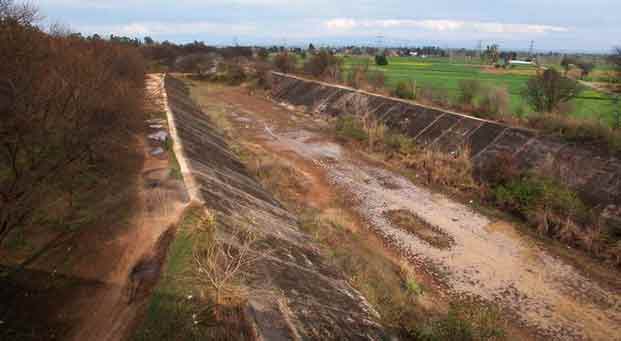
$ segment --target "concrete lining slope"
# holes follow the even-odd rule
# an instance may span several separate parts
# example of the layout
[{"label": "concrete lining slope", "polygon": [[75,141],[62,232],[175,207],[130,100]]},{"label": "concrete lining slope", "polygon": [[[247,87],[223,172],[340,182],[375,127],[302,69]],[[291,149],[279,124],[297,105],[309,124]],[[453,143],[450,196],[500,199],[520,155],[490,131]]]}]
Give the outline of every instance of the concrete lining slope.
[{"label": "concrete lining slope", "polygon": [[[298,106],[304,106],[307,110],[336,116],[345,114],[362,115],[371,113],[381,120],[389,127],[414,138],[422,145],[435,147],[449,152],[465,145],[469,147],[477,170],[481,170],[497,160],[498,154],[513,156],[518,166],[524,169],[542,170],[545,166],[547,175],[558,177],[563,182],[580,193],[585,200],[596,205],[619,205],[621,201],[621,161],[618,156],[590,147],[562,141],[554,136],[541,135],[536,131],[522,128],[510,127],[499,123],[433,107],[371,93],[343,86],[305,79],[300,77],[274,72],[272,96],[275,100]],[[550,168],[557,174],[549,174]],[[312,95],[320,96],[315,98],[308,98]]]},{"label": "concrete lining slope", "polygon": [[386,336],[378,322],[378,315],[361,294],[351,287],[341,273],[325,261],[311,238],[298,230],[298,219],[285,209],[256,180],[230,150],[224,138],[217,131],[206,113],[190,100],[188,90],[182,82],[167,76],[166,87],[170,111],[176,126],[176,136],[186,158],[189,171],[195,180],[206,207],[215,214],[219,223],[218,236],[233,233],[236,227],[242,225],[260,235],[260,240],[252,250],[263,255],[253,266],[252,275],[248,279],[251,290],[247,312],[250,320],[254,322],[260,340],[380,340]]}]

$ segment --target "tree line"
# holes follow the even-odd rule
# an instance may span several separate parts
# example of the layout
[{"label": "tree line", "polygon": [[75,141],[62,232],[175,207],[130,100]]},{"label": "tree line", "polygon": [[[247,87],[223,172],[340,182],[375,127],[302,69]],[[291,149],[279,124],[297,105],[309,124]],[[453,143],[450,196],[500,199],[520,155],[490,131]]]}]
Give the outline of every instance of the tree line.
[{"label": "tree line", "polygon": [[145,62],[139,50],[127,43],[56,33],[50,34],[37,26],[38,12],[33,6],[16,4],[11,0],[0,0],[0,117],[0,240],[0,247],[5,246],[7,240],[36,226],[55,226],[59,231],[69,233],[104,216],[106,212],[92,212],[92,208],[109,201],[111,197],[123,192],[125,185],[133,181],[136,165],[136,135],[143,123]]}]

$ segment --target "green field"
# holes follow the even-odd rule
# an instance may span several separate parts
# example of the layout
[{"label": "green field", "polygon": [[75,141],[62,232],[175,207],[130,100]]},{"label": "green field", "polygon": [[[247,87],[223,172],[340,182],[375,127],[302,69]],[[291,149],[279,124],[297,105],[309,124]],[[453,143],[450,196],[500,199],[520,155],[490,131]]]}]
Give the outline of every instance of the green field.
[{"label": "green field", "polygon": [[[388,87],[393,89],[399,81],[414,80],[419,88],[445,89],[453,99],[459,95],[459,80],[476,79],[486,84],[506,87],[511,97],[511,108],[514,113],[520,110],[527,113],[532,111],[524,101],[521,94],[529,77],[535,74],[535,68],[528,66],[515,67],[507,71],[502,69],[496,70],[490,70],[480,65],[472,64],[463,64],[463,61],[451,63],[448,58],[393,57],[389,59],[389,65],[381,67],[377,66],[371,60],[372,68],[381,70],[385,72]],[[571,114],[578,117],[595,117],[610,122],[614,106],[611,99],[608,95],[585,87],[583,92],[573,102],[573,109]],[[357,63],[363,63],[367,57],[345,56],[345,68],[349,69]]]}]

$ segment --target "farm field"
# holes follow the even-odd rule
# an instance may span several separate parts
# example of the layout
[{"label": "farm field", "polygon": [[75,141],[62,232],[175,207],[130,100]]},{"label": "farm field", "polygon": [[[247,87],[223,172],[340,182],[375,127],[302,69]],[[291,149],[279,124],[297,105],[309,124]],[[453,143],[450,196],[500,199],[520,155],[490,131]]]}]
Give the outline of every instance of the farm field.
[{"label": "farm field", "polygon": [[[418,88],[431,88],[439,91],[446,90],[451,98],[456,98],[459,94],[459,81],[475,79],[487,85],[505,86],[511,97],[511,110],[515,113],[520,112],[527,113],[531,111],[522,97],[521,92],[529,78],[536,73],[535,68],[530,66],[518,67],[509,70],[497,69],[484,65],[466,64],[458,61],[451,63],[448,58],[394,57],[390,57],[388,66],[377,66],[370,60],[373,69],[378,69],[384,71],[386,76],[386,85],[390,88],[394,88],[399,81],[416,81]],[[573,100],[571,114],[577,117],[590,117],[599,118],[610,123],[614,106],[610,96],[592,89],[585,87],[579,97]],[[365,62],[366,57],[346,56],[345,61],[345,69],[351,69],[354,65]]]}]

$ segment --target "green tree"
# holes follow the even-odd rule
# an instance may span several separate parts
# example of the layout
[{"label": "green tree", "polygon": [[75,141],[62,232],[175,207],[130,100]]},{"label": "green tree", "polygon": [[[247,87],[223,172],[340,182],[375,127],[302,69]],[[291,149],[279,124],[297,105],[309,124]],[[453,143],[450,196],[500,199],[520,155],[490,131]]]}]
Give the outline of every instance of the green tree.
[{"label": "green tree", "polygon": [[380,54],[375,56],[375,61],[376,65],[383,66],[385,66],[389,64],[386,56],[382,54]]},{"label": "green tree", "polygon": [[578,95],[581,90],[577,82],[568,78],[564,77],[557,71],[553,69],[548,69],[543,72],[529,79],[523,93],[526,100],[537,112],[556,112],[560,104],[569,101]]},{"label": "green tree", "polygon": [[486,47],[486,51],[484,53],[484,57],[487,62],[491,64],[495,64],[499,60],[500,54],[499,49],[499,45],[495,44]]}]

